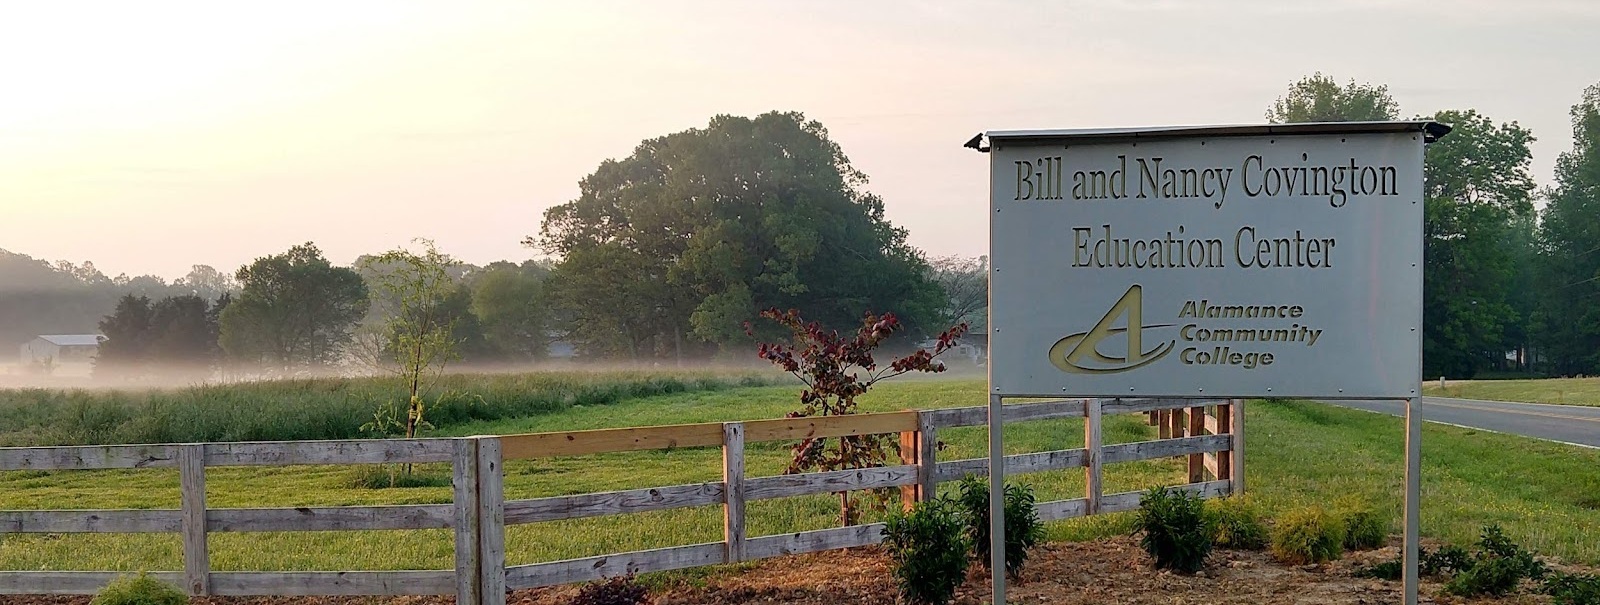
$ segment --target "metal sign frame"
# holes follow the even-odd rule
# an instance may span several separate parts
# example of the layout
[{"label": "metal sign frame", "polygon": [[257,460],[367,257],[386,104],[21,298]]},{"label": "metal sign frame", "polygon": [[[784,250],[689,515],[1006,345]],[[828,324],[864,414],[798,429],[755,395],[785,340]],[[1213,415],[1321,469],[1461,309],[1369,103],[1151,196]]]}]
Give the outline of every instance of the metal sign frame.
[{"label": "metal sign frame", "polygon": [[[981,145],[986,136],[990,141],[1028,140],[1030,144],[1074,143],[1203,137],[1401,133],[1415,133],[1426,145],[1450,132],[1449,126],[1429,121],[1400,122],[1356,122],[1245,126],[1215,126],[1131,129],[1009,131],[986,133],[970,140],[965,146],[986,153],[991,149]],[[1004,503],[1004,434],[1003,407],[1006,398],[1041,396],[1069,397],[1105,395],[1101,393],[1073,393],[1072,386],[1064,387],[1060,393],[1007,392],[995,383],[994,347],[989,348],[989,474],[992,604],[1006,603]],[[1419,391],[1422,378],[1418,362],[1409,397],[1351,397],[1340,392],[1321,395],[1300,394],[1321,399],[1383,399],[1405,401],[1405,469],[1403,577],[1405,604],[1418,604],[1419,564],[1421,402]],[[1419,268],[1413,337],[1418,361],[1421,355],[1422,286]],[[1148,393],[1172,397],[1207,398],[1236,398],[1259,397],[1262,393]],[[991,155],[989,198],[995,197],[993,176],[1000,168],[996,155]],[[1421,267],[1423,250],[1418,245],[1414,266]],[[994,297],[990,287],[990,315],[992,320]],[[992,284],[997,267],[993,267],[988,277]],[[1123,358],[1130,360],[1140,352],[1129,352]],[[1423,224],[1414,225],[1420,237]],[[992,236],[990,243],[992,260],[994,242]],[[991,320],[990,330],[998,330]]]}]

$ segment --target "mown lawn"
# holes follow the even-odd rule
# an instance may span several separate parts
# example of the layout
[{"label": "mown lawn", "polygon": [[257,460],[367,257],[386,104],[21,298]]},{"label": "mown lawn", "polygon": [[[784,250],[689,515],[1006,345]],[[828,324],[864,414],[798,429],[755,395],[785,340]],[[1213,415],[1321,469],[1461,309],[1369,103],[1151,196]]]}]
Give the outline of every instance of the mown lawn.
[{"label": "mown lawn", "polygon": [[1568,378],[1513,380],[1457,381],[1447,379],[1445,388],[1441,389],[1437,380],[1425,381],[1423,391],[1425,396],[1449,397],[1484,400],[1588,406],[1600,406],[1600,377]]},{"label": "mown lawn", "polygon": [[[1537,550],[1579,562],[1600,563],[1600,452],[1429,424],[1425,429],[1424,533],[1465,543],[1487,522],[1501,522],[1509,533]],[[1402,472],[1402,429],[1398,419],[1310,403],[1252,403],[1247,407],[1249,484],[1252,495],[1272,511],[1311,502],[1329,503],[1354,493],[1398,515]],[[444,569],[452,566],[452,537],[448,530],[423,531],[212,534],[212,566],[218,570]],[[790,387],[761,387],[634,399],[608,405],[576,406],[556,414],[452,426],[439,435],[494,434],[778,417],[790,409],[797,393]],[[508,559],[517,564],[720,540],[721,509],[713,507],[508,527]],[[507,463],[506,496],[515,499],[718,480],[721,452],[710,448],[603,455]],[[208,470],[208,503],[214,507],[232,507],[449,502],[448,486],[376,490],[351,488],[354,467],[216,468]],[[0,473],[0,509],[149,507],[176,508],[179,497],[175,470]],[[0,538],[0,569],[180,570],[181,549],[176,535],[13,535]],[[984,402],[983,382],[970,379],[886,383],[862,400],[869,410],[953,407]],[[837,517],[837,499],[825,495],[751,503],[748,528],[752,536],[830,527]],[[1061,420],[1012,425],[1007,434],[1008,454],[1081,447],[1081,421]],[[1108,465],[1105,490],[1109,493],[1183,481],[1183,472],[1176,459]],[[1082,496],[1082,470],[1022,475],[1044,501]],[[1128,530],[1126,514],[1051,524],[1052,539],[1090,538]],[[982,457],[986,451],[982,426],[942,431],[942,460]],[[1108,444],[1154,438],[1142,414],[1108,418],[1105,437]],[[786,462],[785,444],[754,445],[748,455],[751,475],[778,474]]]}]

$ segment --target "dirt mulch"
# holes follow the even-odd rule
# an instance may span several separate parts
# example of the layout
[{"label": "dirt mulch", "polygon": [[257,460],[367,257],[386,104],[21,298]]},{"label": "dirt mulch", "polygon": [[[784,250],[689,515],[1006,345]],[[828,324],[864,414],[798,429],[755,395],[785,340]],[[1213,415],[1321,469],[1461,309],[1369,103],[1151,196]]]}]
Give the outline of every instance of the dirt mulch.
[{"label": "dirt mulch", "polygon": [[[1113,603],[1163,605],[1220,604],[1277,605],[1374,605],[1402,602],[1401,583],[1354,577],[1354,570],[1398,555],[1398,546],[1347,555],[1346,559],[1325,565],[1283,566],[1260,552],[1215,551],[1205,570],[1192,576],[1153,571],[1148,558],[1130,538],[1120,538],[1084,543],[1054,543],[1042,547],[1030,558],[1021,583],[1012,583],[1007,601],[1021,604],[1084,605]],[[766,560],[743,572],[715,575],[695,585],[680,585],[655,592],[653,605],[723,605],[742,604],[799,605],[895,605],[896,597],[887,559],[879,549],[871,547]],[[260,597],[191,599],[192,605],[451,605],[453,597],[340,597],[318,598]],[[575,586],[517,591],[507,597],[508,605],[565,605],[577,591]],[[989,588],[987,573],[974,568],[957,595],[957,605],[976,605],[988,602]],[[87,605],[88,597],[0,596],[0,605]],[[1421,602],[1455,605],[1470,601],[1440,593],[1440,585],[1424,581]],[[1548,596],[1523,594],[1500,599],[1477,599],[1470,603],[1503,604],[1549,603]]]}]

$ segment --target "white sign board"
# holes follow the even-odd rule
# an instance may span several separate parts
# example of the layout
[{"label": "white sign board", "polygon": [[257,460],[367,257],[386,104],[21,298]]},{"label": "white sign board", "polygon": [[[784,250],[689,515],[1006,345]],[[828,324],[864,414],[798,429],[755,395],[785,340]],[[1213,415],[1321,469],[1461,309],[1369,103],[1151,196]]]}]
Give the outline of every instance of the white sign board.
[{"label": "white sign board", "polygon": [[991,133],[990,385],[995,394],[1019,396],[1396,397],[1415,396],[1419,387],[1422,286],[1423,131],[1349,132],[1334,134],[1244,134],[1249,130],[1210,129],[1197,136],[1055,132]]}]

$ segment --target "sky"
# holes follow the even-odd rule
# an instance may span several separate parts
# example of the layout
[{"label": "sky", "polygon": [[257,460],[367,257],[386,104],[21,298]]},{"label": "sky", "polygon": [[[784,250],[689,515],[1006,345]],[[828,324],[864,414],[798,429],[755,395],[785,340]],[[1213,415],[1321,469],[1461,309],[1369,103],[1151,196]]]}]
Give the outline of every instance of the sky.
[{"label": "sky", "polygon": [[519,242],[539,229],[542,211],[577,197],[579,181],[606,159],[627,157],[641,140],[706,125],[713,115],[795,110],[821,122],[886,203],[888,220],[909,230],[911,243],[933,256],[985,254],[987,161],[960,143],[985,130],[1262,122],[1265,109],[1294,81],[1314,72],[1388,86],[1405,117],[1464,107],[1530,128],[1536,137],[1532,171],[1540,185],[1550,185],[1555,157],[1572,146],[1568,111],[1586,86],[1600,83],[1600,3],[1583,1],[1449,2],[1304,1],[885,2],[463,2],[431,1],[113,2],[0,3],[0,248],[50,260],[91,261],[106,274],[181,276],[197,263],[231,271],[252,260],[312,240],[337,264],[430,237],[446,252],[475,264],[540,256]]}]

